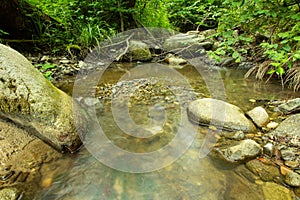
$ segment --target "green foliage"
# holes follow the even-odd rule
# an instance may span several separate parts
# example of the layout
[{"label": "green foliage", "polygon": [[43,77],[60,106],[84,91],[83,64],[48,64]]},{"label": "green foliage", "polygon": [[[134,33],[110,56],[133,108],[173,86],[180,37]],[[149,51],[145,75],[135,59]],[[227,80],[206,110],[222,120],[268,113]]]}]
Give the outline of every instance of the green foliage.
[{"label": "green foliage", "polygon": [[195,0],[188,1],[182,0],[166,0],[167,4],[169,19],[174,27],[177,27],[179,31],[185,32],[191,30],[196,30],[198,26],[202,29],[216,28],[217,24],[217,19],[222,15],[221,10],[222,5],[220,0],[203,0],[205,1]]},{"label": "green foliage", "polygon": [[242,61],[249,52],[244,47],[254,46],[258,45],[262,50],[262,57],[271,61],[268,67],[271,67],[267,74],[276,74],[281,78],[286,72],[288,70],[299,63],[300,51],[299,47],[300,41],[300,26],[299,22],[300,18],[300,11],[299,13],[300,4],[296,1],[287,1],[283,0],[279,1],[271,0],[268,1],[262,0],[253,1],[247,0],[238,1],[234,0],[224,0],[220,9],[223,15],[218,18],[218,33],[214,36],[222,39],[217,50],[213,52],[209,52],[210,56],[220,61],[221,56],[231,56],[238,62]]},{"label": "green foliage", "polygon": [[1,37],[5,35],[9,35],[10,34],[6,32],[1,29],[0,30],[0,43],[2,43]]},{"label": "green foliage", "polygon": [[35,68],[36,66],[46,79],[51,80],[53,79],[52,74],[54,73],[50,70],[57,67],[56,64],[46,63],[44,64],[37,64],[36,63]]},{"label": "green foliage", "polygon": [[169,22],[167,9],[165,5],[165,2],[160,0],[138,0],[136,4],[137,12],[135,13],[135,17],[139,22],[143,24],[143,26],[150,27],[155,27],[170,28],[171,26]]},{"label": "green foliage", "polygon": [[[123,29],[133,28],[132,24],[136,25],[141,24],[145,26],[160,27],[170,28],[166,8],[164,5],[164,1],[154,0],[104,0],[100,1],[88,0],[59,0],[55,1],[51,0],[28,0],[26,1],[35,6],[49,16],[59,23],[59,25],[39,23],[40,16],[40,12],[35,13],[31,16],[36,22],[36,29],[40,38],[48,44],[54,53],[61,50],[65,50],[67,46],[77,45],[84,48],[87,48],[97,44],[98,42]],[[129,18],[133,15],[134,19]],[[132,7],[131,3],[135,3]]]}]

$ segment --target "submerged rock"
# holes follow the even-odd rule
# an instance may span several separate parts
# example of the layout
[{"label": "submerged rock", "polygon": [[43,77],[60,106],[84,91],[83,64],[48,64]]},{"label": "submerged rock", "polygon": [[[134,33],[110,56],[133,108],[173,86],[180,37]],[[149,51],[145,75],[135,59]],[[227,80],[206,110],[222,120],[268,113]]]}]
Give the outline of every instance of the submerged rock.
[{"label": "submerged rock", "polygon": [[259,144],[258,145],[255,141],[248,139],[245,140],[236,142],[232,142],[228,144],[220,145],[220,147],[216,147],[213,149],[215,153],[219,154],[218,157],[222,158],[227,161],[232,163],[237,162],[241,162],[249,159],[254,158],[261,152],[261,148]]},{"label": "submerged rock", "polygon": [[264,195],[264,199],[267,200],[293,200],[295,199],[295,195],[287,188],[278,184],[271,182],[266,182],[262,187]]},{"label": "submerged rock", "polygon": [[252,172],[256,175],[257,175],[264,181],[273,181],[281,177],[280,171],[279,170],[276,166],[264,164],[264,163],[256,159],[255,159],[246,163],[246,167]]},{"label": "submerged rock", "polygon": [[[9,119],[22,126],[41,139],[55,148],[60,151],[65,150],[74,151],[82,144],[78,133],[84,133],[86,129],[87,120],[86,116],[80,106],[73,101],[72,98],[54,86],[37,71],[26,58],[16,51],[4,45],[0,44],[0,116]],[[74,121],[74,115],[81,120]]]},{"label": "submerged rock", "polygon": [[245,139],[245,135],[243,131],[239,131],[231,132],[233,131],[228,132],[226,131],[222,131],[221,135],[225,137],[226,138],[236,140],[241,140]]},{"label": "submerged rock", "polygon": [[256,107],[248,112],[247,113],[247,114],[258,127],[262,127],[268,124],[269,120],[269,116],[265,109],[263,107],[259,106],[260,107]]},{"label": "submerged rock", "polygon": [[256,129],[253,123],[248,119],[246,117],[243,112],[240,108],[236,106],[220,100],[208,98],[199,99],[194,101],[189,104],[188,109],[188,115],[190,120],[195,123],[211,125],[217,126],[221,128],[232,130],[238,130],[246,132],[252,132]]}]

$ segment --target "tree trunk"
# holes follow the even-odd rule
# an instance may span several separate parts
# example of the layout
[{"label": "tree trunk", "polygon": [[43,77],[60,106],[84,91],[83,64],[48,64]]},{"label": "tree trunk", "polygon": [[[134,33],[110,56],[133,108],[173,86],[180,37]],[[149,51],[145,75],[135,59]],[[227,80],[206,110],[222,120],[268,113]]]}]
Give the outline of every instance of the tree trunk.
[{"label": "tree trunk", "polygon": [[[128,13],[124,13],[123,16],[124,25],[125,29],[130,30],[128,29],[136,28],[137,26],[137,24],[134,18],[133,12],[126,12]],[[128,1],[124,1],[123,5],[125,8],[131,10],[129,9],[134,9],[136,2],[136,0],[126,0]]]},{"label": "tree trunk", "polygon": [[48,16],[44,14],[39,10],[29,4],[23,0],[0,0],[0,29],[10,34],[8,35],[0,36],[0,38],[9,39],[28,39],[39,38],[43,31],[46,25],[50,23],[50,21],[55,21]]}]

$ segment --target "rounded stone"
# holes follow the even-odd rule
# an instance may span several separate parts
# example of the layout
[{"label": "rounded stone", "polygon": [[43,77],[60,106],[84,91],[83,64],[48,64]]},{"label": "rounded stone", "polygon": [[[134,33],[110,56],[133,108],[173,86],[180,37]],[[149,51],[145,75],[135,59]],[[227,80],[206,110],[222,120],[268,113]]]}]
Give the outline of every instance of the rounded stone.
[{"label": "rounded stone", "polygon": [[255,107],[255,108],[251,110],[246,113],[258,127],[262,127],[268,124],[269,120],[269,116],[265,109],[263,107],[259,106],[260,107]]},{"label": "rounded stone", "polygon": [[291,171],[292,172],[288,172],[285,177],[285,183],[291,186],[296,187],[300,187],[300,175],[298,173]]}]

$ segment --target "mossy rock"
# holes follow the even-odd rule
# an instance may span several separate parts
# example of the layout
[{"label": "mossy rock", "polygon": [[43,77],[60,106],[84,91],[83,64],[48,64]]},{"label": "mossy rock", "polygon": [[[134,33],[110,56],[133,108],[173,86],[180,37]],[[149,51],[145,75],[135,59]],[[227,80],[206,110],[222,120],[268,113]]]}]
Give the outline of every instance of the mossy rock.
[{"label": "mossy rock", "polygon": [[[4,45],[0,44],[0,117],[8,118],[18,124],[30,129],[38,137],[58,150],[69,149],[67,150],[73,151],[81,145],[81,140],[79,134],[84,134],[87,128],[87,117],[82,108],[69,96],[54,86],[37,70],[32,65],[26,58],[16,51]],[[76,119],[81,119],[74,121],[76,114]]]}]

